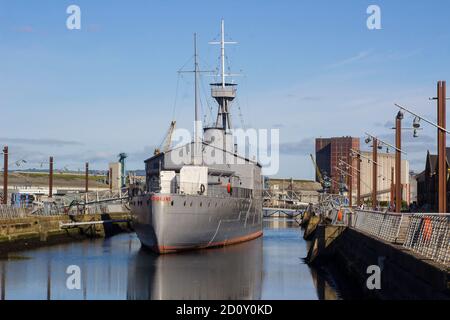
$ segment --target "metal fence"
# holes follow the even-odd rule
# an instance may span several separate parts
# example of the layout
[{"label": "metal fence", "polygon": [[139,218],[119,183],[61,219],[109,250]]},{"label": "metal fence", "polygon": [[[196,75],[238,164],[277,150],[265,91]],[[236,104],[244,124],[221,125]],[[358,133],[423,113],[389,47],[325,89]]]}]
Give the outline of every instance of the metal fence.
[{"label": "metal fence", "polygon": [[64,196],[57,199],[59,204],[63,206],[69,206],[72,202],[85,203],[89,203],[102,202],[115,201],[115,200],[119,201],[128,198],[128,188],[117,190],[108,190],[96,191],[85,193],[69,193]]},{"label": "metal fence", "polygon": [[9,205],[0,205],[0,219],[7,219],[22,218],[26,216],[28,212],[26,208],[23,208],[13,207]]},{"label": "metal fence", "polygon": [[410,217],[410,221],[405,240],[404,247],[409,249],[435,261],[448,265],[450,262],[450,214],[437,214],[433,215],[425,214],[415,214]]},{"label": "metal fence", "polygon": [[357,210],[351,219],[352,227],[382,239],[389,242],[397,242],[402,241],[400,232],[401,228],[400,227],[402,223],[403,215],[394,213],[386,213],[375,211],[359,211]]},{"label": "metal fence", "polygon": [[388,242],[400,244],[404,247],[434,261],[448,265],[450,262],[450,214],[421,214],[403,213],[399,214],[386,212],[356,210],[351,214],[347,225],[351,227],[379,238]]}]

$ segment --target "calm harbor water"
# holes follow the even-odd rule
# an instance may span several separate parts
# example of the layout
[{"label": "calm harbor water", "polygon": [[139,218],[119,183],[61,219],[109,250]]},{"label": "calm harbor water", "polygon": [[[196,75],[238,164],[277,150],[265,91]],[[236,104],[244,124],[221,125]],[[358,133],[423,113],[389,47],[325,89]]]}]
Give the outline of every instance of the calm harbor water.
[{"label": "calm harbor water", "polygon": [[[253,241],[229,247],[158,256],[140,248],[139,240],[134,233],[122,234],[106,239],[99,239],[48,247],[27,251],[11,253],[7,259],[0,260],[0,298],[9,300],[16,299],[188,299],[339,299],[339,294],[330,283],[303,262],[302,258],[306,257],[308,244],[302,238],[301,231],[294,221],[279,219],[265,220],[264,236]],[[79,266],[81,273],[81,289],[67,289],[66,282],[69,276],[66,272],[70,265]]]}]

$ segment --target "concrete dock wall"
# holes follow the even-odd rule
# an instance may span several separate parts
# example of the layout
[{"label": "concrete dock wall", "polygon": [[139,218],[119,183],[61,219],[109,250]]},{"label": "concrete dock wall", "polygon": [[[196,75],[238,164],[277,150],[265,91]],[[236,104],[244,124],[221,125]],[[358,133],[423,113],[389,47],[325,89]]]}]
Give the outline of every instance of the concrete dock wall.
[{"label": "concrete dock wall", "polygon": [[[4,219],[0,220],[0,255],[5,254],[11,251],[19,250],[48,245],[55,243],[67,242],[81,240],[94,237],[106,237],[121,232],[131,231],[131,227],[128,222],[130,219],[130,214],[126,212],[120,213],[80,215],[70,216],[65,215],[53,216],[30,216],[22,218],[8,219]],[[68,228],[61,228],[60,223],[104,221],[110,221],[112,220],[119,220],[124,222],[108,222],[97,224],[75,226]]]},{"label": "concrete dock wall", "polygon": [[[318,266],[332,265],[337,268],[348,277],[349,281],[357,284],[364,294],[363,298],[390,299],[450,299],[450,277],[449,270],[443,266],[415,254],[399,245],[395,245],[347,227],[319,224],[314,234],[307,259],[308,263]],[[370,290],[367,285],[367,280],[374,273],[368,270],[368,266],[379,266],[381,270],[380,277],[381,288]]]}]

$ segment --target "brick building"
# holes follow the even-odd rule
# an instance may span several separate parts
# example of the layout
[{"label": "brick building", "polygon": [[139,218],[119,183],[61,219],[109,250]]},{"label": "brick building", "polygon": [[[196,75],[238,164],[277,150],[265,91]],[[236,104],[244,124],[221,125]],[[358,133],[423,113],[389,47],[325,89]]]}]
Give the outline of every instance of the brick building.
[{"label": "brick building", "polygon": [[[333,179],[330,192],[335,194],[339,193],[339,183],[341,180],[341,173],[336,168],[340,159],[355,167],[356,167],[356,159],[350,157],[350,149],[359,150],[360,148],[360,139],[358,138],[346,136],[348,137],[317,138],[315,139],[316,162],[322,174],[326,174]],[[353,180],[353,190],[356,190],[356,177]],[[319,181],[318,177],[316,175],[316,181]]]}]

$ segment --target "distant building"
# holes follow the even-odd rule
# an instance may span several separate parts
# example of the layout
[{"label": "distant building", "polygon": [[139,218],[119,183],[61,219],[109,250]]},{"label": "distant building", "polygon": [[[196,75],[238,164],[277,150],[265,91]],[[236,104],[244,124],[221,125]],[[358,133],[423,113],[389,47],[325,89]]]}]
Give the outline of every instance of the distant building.
[{"label": "distant building", "polygon": [[266,190],[270,191],[274,195],[280,196],[280,200],[285,195],[287,195],[288,191],[292,191],[300,197],[302,202],[311,203],[318,203],[319,190],[321,190],[321,185],[317,182],[308,180],[284,179],[269,178],[265,180],[265,184]]},{"label": "distant building", "polygon": [[[338,166],[339,159],[341,159],[347,163],[355,167],[356,165],[356,159],[350,157],[350,149],[359,150],[360,148],[360,138],[348,137],[318,138],[315,141],[316,161],[317,165],[319,168],[322,175],[327,174],[332,180],[331,188],[330,192],[335,194],[339,193],[340,182],[346,183],[346,176],[342,180],[342,175],[340,171],[335,168]],[[356,190],[356,177],[353,181],[353,190]],[[319,179],[316,174],[316,181],[319,181]]]},{"label": "distant building", "polygon": [[418,174],[414,173],[416,172],[411,171],[410,174],[410,201],[411,203],[416,202],[417,204],[417,193],[418,185],[417,180]]},{"label": "distant building", "polygon": [[111,162],[113,163],[109,163],[109,167],[110,171],[112,174],[112,176],[108,177],[112,180],[110,181],[113,190],[117,190],[121,188],[121,179],[122,175],[121,170],[121,163],[119,162]]},{"label": "distant building", "polygon": [[[391,195],[391,172],[392,168],[395,168],[395,153],[385,153],[377,152],[378,173],[377,186],[378,195],[377,198],[378,201],[389,202]],[[362,157],[360,166],[361,170],[361,196],[367,199],[371,199],[373,170],[373,162],[363,158]],[[412,201],[411,198],[409,161],[402,158],[401,165],[402,200],[407,202],[409,205]],[[362,155],[367,158],[372,159],[372,152],[361,152]]]},{"label": "distant building", "polygon": [[[431,154],[428,150],[425,161],[425,170],[416,176],[417,184],[417,201],[418,205],[421,209],[421,212],[438,212],[438,156]],[[449,195],[450,187],[449,180],[447,177],[447,212],[449,212],[448,203],[449,205]],[[449,164],[450,148],[446,148],[447,162],[447,173],[449,169]]]}]

